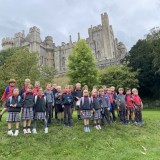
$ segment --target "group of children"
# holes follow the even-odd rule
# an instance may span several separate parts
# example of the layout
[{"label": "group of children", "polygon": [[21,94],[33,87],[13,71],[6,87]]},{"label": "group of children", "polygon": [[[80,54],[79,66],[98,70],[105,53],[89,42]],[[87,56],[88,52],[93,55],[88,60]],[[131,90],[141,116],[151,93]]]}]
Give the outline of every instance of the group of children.
[{"label": "group of children", "polygon": [[[87,84],[82,89],[80,83],[77,83],[75,88],[71,85],[65,85],[63,92],[61,86],[57,86],[56,84],[47,83],[45,91],[40,86],[40,82],[36,81],[34,86],[32,86],[29,79],[26,79],[24,87],[20,90],[15,86],[16,82],[14,78],[9,81],[9,86],[7,86],[1,99],[6,102],[2,111],[0,114],[0,121],[4,112],[8,111],[7,121],[8,123],[8,135],[13,136],[17,136],[19,133],[19,122],[22,121],[23,125],[23,130],[24,134],[37,133],[36,126],[37,120],[42,120],[44,123],[44,132],[48,134],[48,126],[52,123],[53,113],[55,109],[55,118],[57,119],[57,123],[62,124],[65,126],[70,127],[72,126],[72,118],[74,107],[77,111],[77,116],[78,120],[84,119],[84,132],[90,132],[89,122],[93,119],[94,126],[96,130],[101,130],[101,125],[105,125],[105,118],[109,125],[110,124],[117,121],[119,119],[124,126],[131,122],[142,126],[142,113],[143,105],[141,99],[138,95],[138,90],[134,88],[132,91],[128,88],[126,89],[126,93],[124,96],[124,89],[119,87],[118,91],[118,95],[115,91],[115,87],[108,88],[105,86],[103,86],[99,90],[97,86],[93,86],[91,93],[90,94]],[[14,134],[12,128],[12,122],[16,122],[16,129]],[[31,129],[31,123],[32,125],[32,132]]]}]

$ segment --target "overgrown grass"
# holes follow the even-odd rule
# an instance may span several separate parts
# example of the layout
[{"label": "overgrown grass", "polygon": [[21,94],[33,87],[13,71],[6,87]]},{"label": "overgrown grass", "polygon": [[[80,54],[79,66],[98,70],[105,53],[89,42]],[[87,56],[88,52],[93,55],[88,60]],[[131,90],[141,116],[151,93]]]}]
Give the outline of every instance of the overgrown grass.
[{"label": "overgrown grass", "polygon": [[[0,124],[1,131],[0,132],[0,159],[3,160],[62,160],[93,160],[91,159],[102,160],[160,160],[160,131],[159,133],[160,125],[160,110],[144,110],[143,115],[144,125],[140,127],[132,125],[124,126],[118,122],[109,126],[107,125],[100,131],[95,130],[91,125],[91,133],[84,133],[83,128],[83,121],[76,121],[76,112],[74,113],[73,126],[72,128],[68,128],[60,125],[57,125],[55,121],[53,123],[49,128],[49,134],[44,134],[43,130],[43,126],[42,122],[38,123],[38,135],[24,135],[22,132],[22,128],[20,129],[20,133],[18,137],[7,137],[7,124],[5,121],[6,113],[3,120]],[[147,150],[145,152],[144,146]]]}]

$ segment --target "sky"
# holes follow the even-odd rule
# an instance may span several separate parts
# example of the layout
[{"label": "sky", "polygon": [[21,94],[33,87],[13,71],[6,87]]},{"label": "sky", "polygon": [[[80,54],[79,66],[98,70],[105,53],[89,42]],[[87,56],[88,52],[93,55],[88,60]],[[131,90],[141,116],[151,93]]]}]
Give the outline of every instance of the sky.
[{"label": "sky", "polygon": [[[154,27],[160,26],[160,0],[28,0],[24,1],[20,0],[0,0],[0,44],[3,37],[13,37],[15,33],[25,31],[25,35],[27,35],[30,27],[36,26],[41,29],[41,34],[42,40],[49,35],[53,37],[53,40],[56,45],[61,45],[61,42],[69,43],[69,35],[72,35],[72,41],[77,41],[78,37],[77,33],[80,32],[81,38],[88,38],[88,29],[91,25],[94,26],[101,24],[101,13],[107,12],[109,16],[110,25],[112,25],[115,37],[116,37],[125,44],[128,50],[140,39],[144,38],[144,34],[145,35]],[[0,49],[2,49],[1,44]]]}]

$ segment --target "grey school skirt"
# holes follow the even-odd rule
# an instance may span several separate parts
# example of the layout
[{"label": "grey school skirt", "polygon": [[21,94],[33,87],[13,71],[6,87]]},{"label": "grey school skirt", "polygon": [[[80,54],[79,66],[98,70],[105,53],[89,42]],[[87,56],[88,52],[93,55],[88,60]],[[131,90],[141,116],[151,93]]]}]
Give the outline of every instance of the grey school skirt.
[{"label": "grey school skirt", "polygon": [[42,120],[46,119],[46,113],[44,112],[36,112],[34,118],[36,120]]},{"label": "grey school skirt", "polygon": [[23,108],[22,113],[22,120],[33,120],[33,108]]},{"label": "grey school skirt", "polygon": [[101,113],[101,109],[97,110],[95,110],[93,118],[95,120],[103,118],[102,117]]},{"label": "grey school skirt", "polygon": [[9,122],[19,122],[20,120],[19,112],[8,112],[8,115],[6,121]]},{"label": "grey school skirt", "polygon": [[92,117],[91,110],[82,110],[81,118],[82,117],[84,119],[90,119]]}]

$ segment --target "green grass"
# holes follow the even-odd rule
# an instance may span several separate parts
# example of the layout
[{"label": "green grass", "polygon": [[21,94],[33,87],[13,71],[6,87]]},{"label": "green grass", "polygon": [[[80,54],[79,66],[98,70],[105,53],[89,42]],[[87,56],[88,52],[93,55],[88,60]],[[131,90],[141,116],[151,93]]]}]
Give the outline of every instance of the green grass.
[{"label": "green grass", "polygon": [[[140,126],[129,125],[127,126],[123,126],[118,122],[109,127],[108,125],[100,131],[95,130],[91,125],[91,133],[83,133],[83,121],[76,121],[76,113],[74,113],[73,128],[68,128],[58,125],[54,122],[52,126],[49,127],[49,133],[44,135],[43,128],[43,123],[38,123],[38,135],[23,135],[21,127],[20,133],[18,137],[7,137],[7,124],[5,121],[6,113],[1,123],[0,121],[0,160],[64,160],[93,160],[91,159],[102,160],[160,160],[160,110],[143,110],[143,117],[144,125],[140,127]],[[144,146],[147,150],[145,152],[142,146]]]}]

